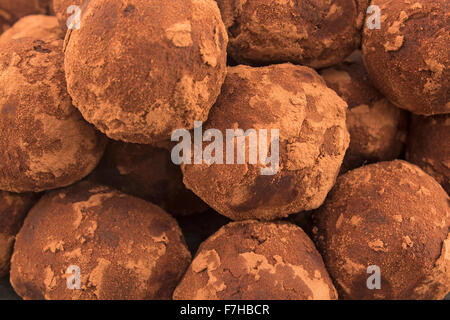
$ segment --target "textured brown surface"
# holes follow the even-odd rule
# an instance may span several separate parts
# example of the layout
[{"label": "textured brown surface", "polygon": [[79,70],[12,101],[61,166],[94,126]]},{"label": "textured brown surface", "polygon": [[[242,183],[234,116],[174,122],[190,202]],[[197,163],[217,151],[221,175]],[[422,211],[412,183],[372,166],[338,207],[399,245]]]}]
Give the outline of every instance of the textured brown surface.
[{"label": "textured brown surface", "polygon": [[266,64],[284,62],[291,62],[318,68],[330,66],[341,61],[353,51],[358,48],[361,40],[361,31],[364,15],[368,4],[368,0],[296,0],[292,1],[278,0],[269,1],[265,0],[216,0],[221,10],[223,19],[228,30],[230,41],[228,51],[231,57],[239,63],[248,64]]},{"label": "textured brown surface", "polygon": [[83,0],[53,0],[52,2],[54,11],[59,24],[64,35],[67,31],[67,22],[71,14],[68,14],[67,11],[68,8],[73,5],[81,6],[83,2]]},{"label": "textured brown surface", "polygon": [[362,49],[367,70],[375,86],[393,103],[416,114],[428,115],[450,113],[449,91],[450,87],[450,56],[448,48],[450,41],[450,34],[448,30],[450,19],[448,8],[448,0],[409,0],[405,1],[391,0],[373,0],[371,5],[379,5],[381,12],[381,30],[374,30],[364,29]]},{"label": "textured brown surface", "polygon": [[333,186],[349,142],[349,137],[345,123],[346,103],[325,85],[324,81],[313,69],[288,64],[258,68],[242,66],[229,68],[228,75],[217,102],[211,111],[210,116],[203,129],[214,128],[220,130],[224,136],[227,129],[266,129],[270,135],[270,129],[279,129],[280,141],[279,145],[280,167],[276,175],[261,175],[262,164],[255,165],[249,164],[247,156],[245,164],[182,165],[185,185],[218,212],[234,220],[240,220],[252,218],[270,220],[301,211],[315,209],[322,204],[328,192]]},{"label": "textured brown surface", "polygon": [[58,39],[62,39],[63,37],[62,33],[59,29],[58,21],[54,16],[40,15],[31,15],[22,18],[18,21],[9,29],[1,35],[0,40],[0,45],[9,41],[12,39],[19,39],[25,37],[31,37],[39,39],[53,40]]},{"label": "textured brown surface", "polygon": [[350,144],[345,156],[341,171],[345,171],[359,167],[367,163],[394,160],[402,153],[407,134],[408,120],[407,112],[395,107],[374,88],[369,79],[363,63],[360,51],[356,51],[352,55],[339,65],[323,70],[320,73],[330,88],[336,91],[341,98],[348,103],[347,125],[350,135]]},{"label": "textured brown surface", "polygon": [[[339,177],[324,206],[313,215],[317,225],[316,234],[317,243],[330,275],[334,280],[341,298],[352,299],[443,299],[450,289],[450,199],[440,185],[431,177],[416,166],[403,161],[383,162],[363,167],[349,172]],[[381,290],[369,290],[365,284],[369,276],[366,269],[371,265],[379,266],[381,271]]]},{"label": "textured brown surface", "polygon": [[[11,282],[16,292],[25,299],[168,299],[188,266],[190,261],[190,256],[178,225],[174,219],[157,206],[140,199],[103,187],[83,182],[75,186],[63,190],[55,191],[43,197],[29,213],[17,238],[11,265]],[[66,268],[71,265],[78,265],[81,270],[81,290],[68,290],[66,284]]]},{"label": "textured brown surface", "polygon": [[169,151],[147,145],[132,144],[110,140],[107,147],[103,158],[98,166],[90,177],[92,179],[103,184],[109,185],[126,193],[142,198],[159,206],[168,212],[174,215],[185,215],[204,211],[209,207],[193,193],[184,186],[182,174],[180,168],[172,163]]},{"label": "textured brown surface", "polygon": [[37,195],[32,193],[21,194],[17,194],[1,191],[0,192],[0,278],[6,276],[9,271],[10,259],[16,234],[18,233],[21,226],[28,211],[37,199]]},{"label": "textured brown surface", "polygon": [[0,0],[0,34],[7,29],[18,20],[22,17],[27,15],[38,14],[48,14],[50,11],[50,4],[51,0]]},{"label": "textured brown surface", "polygon": [[437,180],[450,195],[450,115],[442,115],[430,117],[416,116],[411,119],[411,125],[408,140],[406,156],[407,160],[417,165]]},{"label": "textured brown surface", "polygon": [[42,39],[29,37],[10,41],[0,47],[0,129],[0,144],[2,148],[0,155],[0,190],[15,192],[40,191],[69,185],[81,179],[91,172],[99,161],[104,149],[104,138],[90,125],[84,121],[77,109],[73,107],[66,89],[63,66],[62,40]]},{"label": "textured brown surface", "polygon": [[310,299],[319,300],[337,299],[337,293],[325,268],[322,259],[311,241],[301,229],[293,224],[249,221],[229,223],[203,243],[183,279],[174,292],[174,299],[202,299],[211,300],[242,299],[269,300],[276,299],[296,300]]},{"label": "textured brown surface", "polygon": [[69,92],[74,102],[86,119],[111,138],[128,142],[150,144],[169,139],[173,130],[181,128],[193,128],[195,120],[204,121],[217,98],[226,73],[226,55],[227,35],[216,4],[213,0],[173,0],[167,3],[156,0],[135,0],[128,3],[118,0],[98,0],[90,2],[83,11],[80,30],[72,30],[66,35],[65,64]]}]

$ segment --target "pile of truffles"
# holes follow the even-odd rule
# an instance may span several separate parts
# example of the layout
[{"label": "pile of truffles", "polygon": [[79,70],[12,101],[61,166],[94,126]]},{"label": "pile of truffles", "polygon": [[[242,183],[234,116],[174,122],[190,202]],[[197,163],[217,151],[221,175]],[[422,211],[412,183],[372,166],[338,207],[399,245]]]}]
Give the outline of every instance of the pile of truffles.
[{"label": "pile of truffles", "polygon": [[447,0],[307,0],[285,1],[247,0],[94,0],[0,0],[0,299],[11,296],[12,289],[23,300],[80,300],[127,299],[164,300],[230,300],[443,299],[450,290],[450,63]]}]

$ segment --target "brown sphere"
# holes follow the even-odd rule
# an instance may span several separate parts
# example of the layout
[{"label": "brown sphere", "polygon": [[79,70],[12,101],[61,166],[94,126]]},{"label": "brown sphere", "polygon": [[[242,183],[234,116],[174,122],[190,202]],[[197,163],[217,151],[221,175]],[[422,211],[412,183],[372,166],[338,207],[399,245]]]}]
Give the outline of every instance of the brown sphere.
[{"label": "brown sphere", "polygon": [[354,169],[368,163],[393,160],[399,157],[403,150],[407,135],[408,121],[408,116],[407,112],[397,108],[379,93],[371,84],[364,66],[360,52],[358,50],[341,64],[324,70],[320,72],[329,87],[337,92],[340,97],[348,103],[347,125],[350,135],[350,144],[345,156],[341,172]]},{"label": "brown sphere", "polygon": [[[227,77],[218,100],[212,110],[203,130],[217,129],[226,137],[226,131],[231,129],[256,130],[255,135],[262,137],[261,129],[266,130],[268,138],[272,129],[279,129],[279,167],[273,175],[262,174],[262,169],[266,166],[259,155],[257,163],[253,164],[246,155],[244,164],[238,164],[235,158],[234,164],[210,164],[206,161],[201,164],[182,164],[185,185],[195,193],[216,211],[234,220],[257,219],[269,220],[284,217],[290,214],[319,207],[334,184],[349,142],[349,137],[345,123],[346,103],[333,91],[326,86],[324,81],[312,68],[283,64],[259,68],[241,66],[229,68]],[[227,157],[224,141],[223,159]],[[258,144],[258,149],[262,149],[261,140]]]},{"label": "brown sphere", "polygon": [[[339,177],[336,185],[330,193],[324,205],[314,214],[316,242],[341,298],[348,299],[442,299],[450,290],[450,199],[440,185],[431,177],[416,166],[399,160],[390,162],[383,162],[358,168]],[[381,281],[377,290],[368,285],[376,285],[377,275]],[[378,267],[379,274],[374,273],[371,266]],[[373,274],[375,278],[369,279]]]},{"label": "brown sphere", "polygon": [[381,29],[369,29],[367,25],[364,30],[362,50],[368,73],[374,84],[388,99],[399,107],[410,111],[416,114],[427,115],[450,113],[449,91],[450,87],[450,57],[448,47],[450,40],[450,34],[448,30],[449,21],[448,10],[448,0],[421,0],[409,1],[387,0],[373,0],[371,4],[379,7],[381,12]]},{"label": "brown sphere", "polygon": [[[190,256],[178,225],[174,219],[158,207],[145,201],[102,186],[83,182],[72,187],[50,193],[42,198],[29,213],[17,238],[11,263],[11,282],[16,292],[24,299],[80,299],[84,300],[123,299],[169,299],[190,262]],[[67,289],[68,266],[78,266],[80,273],[80,289]]]},{"label": "brown sphere", "polygon": [[52,3],[55,14],[60,27],[64,34],[67,32],[67,23],[69,18],[75,14],[75,12],[70,13],[67,13],[68,8],[73,5],[78,6],[82,9],[82,6],[83,0],[53,0]]},{"label": "brown sphere", "polygon": [[22,17],[29,15],[38,14],[46,14],[50,13],[50,4],[51,0],[0,0],[0,34],[5,31],[18,20]]},{"label": "brown sphere", "polygon": [[113,187],[125,193],[142,198],[159,206],[163,209],[172,214],[177,216],[190,214],[204,211],[209,207],[191,191],[186,188],[183,183],[183,179],[180,167],[173,164],[168,150],[147,145],[133,144],[110,140],[108,144],[104,155],[98,166],[89,178],[95,181]]},{"label": "brown sphere", "polygon": [[19,231],[23,223],[25,217],[29,210],[36,201],[38,196],[32,193],[18,194],[0,191],[0,279],[8,274],[10,265],[10,260],[16,235]]},{"label": "brown sphere", "polygon": [[96,166],[104,151],[105,139],[90,125],[84,121],[77,109],[73,107],[66,89],[63,66],[62,40],[32,38],[28,37],[10,41],[0,47],[0,129],[0,145],[2,149],[0,156],[0,190],[15,192],[40,191],[70,185],[88,175]]},{"label": "brown sphere", "polygon": [[368,0],[340,0],[336,1],[326,0],[305,0],[283,1],[251,0],[216,0],[221,10],[223,19],[228,31],[230,41],[228,51],[231,57],[238,63],[255,65],[290,62],[317,68],[328,67],[341,61],[360,45],[362,23],[368,4]]},{"label": "brown sphere", "polygon": [[135,143],[153,144],[170,139],[171,132],[180,128],[193,128],[195,120],[206,121],[210,109],[216,100],[226,73],[226,57],[227,35],[216,3],[212,0],[175,0],[164,2],[157,0],[137,0],[127,6],[120,0],[96,0],[88,3],[82,13],[80,30],[73,29],[68,33],[65,54],[66,75],[69,92],[73,99],[74,104],[81,112],[86,120],[93,124],[112,139]]},{"label": "brown sphere", "polygon": [[416,116],[412,117],[408,140],[406,156],[407,160],[417,165],[433,177],[442,185],[446,192],[450,194],[450,114],[430,117]]},{"label": "brown sphere", "polygon": [[18,21],[9,29],[0,36],[0,44],[9,42],[9,41],[18,39],[26,37],[31,37],[39,39],[54,40],[64,38],[59,28],[58,21],[54,16],[40,15],[31,15],[22,18]]},{"label": "brown sphere", "polygon": [[174,292],[174,299],[179,300],[322,300],[337,299],[337,293],[325,268],[322,259],[311,241],[300,228],[292,224],[281,222],[276,223],[268,222],[247,221],[230,223],[222,228],[203,243],[183,279]]}]

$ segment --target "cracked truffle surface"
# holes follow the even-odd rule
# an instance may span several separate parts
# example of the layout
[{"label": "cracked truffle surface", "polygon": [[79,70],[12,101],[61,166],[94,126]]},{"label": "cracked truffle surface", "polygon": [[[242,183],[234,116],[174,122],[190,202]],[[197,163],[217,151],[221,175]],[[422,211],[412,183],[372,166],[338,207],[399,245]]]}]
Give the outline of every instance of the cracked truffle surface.
[{"label": "cracked truffle surface", "polygon": [[250,221],[231,223],[223,227],[203,243],[183,279],[174,292],[174,299],[181,300],[188,299],[203,300],[285,300],[324,300],[337,299],[337,293],[325,268],[322,259],[311,241],[301,229],[293,224]]},{"label": "cracked truffle surface", "polygon": [[450,113],[449,91],[450,87],[450,57],[448,47],[450,40],[450,34],[448,30],[449,21],[447,0],[436,0],[432,1],[424,0],[407,1],[387,0],[375,0],[371,3],[380,7],[381,13],[381,30],[371,30],[365,27],[364,31],[362,48],[365,62],[368,72],[374,84],[388,99],[399,107],[410,111],[416,114],[427,115]]},{"label": "cracked truffle surface", "polygon": [[406,156],[407,160],[417,165],[437,180],[450,195],[450,114],[430,117],[416,116],[412,118],[408,140]]},{"label": "cracked truffle surface", "polygon": [[350,144],[345,156],[341,171],[346,171],[362,166],[363,164],[394,160],[402,153],[407,136],[408,118],[407,112],[397,108],[385,98],[374,88],[369,79],[362,61],[361,53],[357,51],[341,64],[321,71],[320,73],[330,88],[336,91],[341,98],[348,103],[347,125],[350,135]]},{"label": "cracked truffle surface", "polygon": [[26,37],[31,37],[41,39],[51,40],[62,39],[63,35],[59,29],[59,26],[57,20],[54,16],[38,15],[31,15],[22,18],[18,21],[9,29],[1,35],[0,40],[0,44],[5,43],[9,41],[18,39]]},{"label": "cracked truffle surface", "polygon": [[[324,205],[313,215],[316,222],[315,238],[328,270],[336,285],[341,298],[348,299],[443,299],[450,289],[450,199],[440,185],[430,176],[414,165],[404,161],[392,161],[365,166],[349,172],[339,177],[336,185],[330,193]],[[381,289],[373,290],[368,289],[367,282],[371,274],[366,270],[370,266],[380,267]]]},{"label": "cracked truffle surface", "polygon": [[70,30],[66,36],[65,63],[68,89],[75,105],[81,112],[86,120],[93,124],[112,139],[135,143],[152,144],[169,139],[172,131],[181,128],[193,129],[195,120],[205,121],[212,106],[217,98],[226,73],[226,57],[227,35],[216,3],[211,0],[173,0],[166,3],[158,0],[135,0],[129,3],[119,0],[97,0],[89,3],[83,10],[80,30]]},{"label": "cracked truffle surface", "polygon": [[50,0],[0,0],[0,34],[5,31],[13,24],[22,17],[29,15],[36,14],[48,14],[50,11]]},{"label": "cracked truffle surface", "polygon": [[66,186],[80,180],[93,170],[104,152],[105,138],[83,119],[77,109],[73,107],[66,89],[63,66],[62,40],[46,39],[28,37],[9,41],[0,47],[0,129],[0,144],[3,148],[0,154],[0,190],[15,192],[40,191]]},{"label": "cracked truffle surface", "polygon": [[368,4],[368,0],[309,0],[279,1],[255,0],[216,0],[221,10],[223,19],[228,31],[230,41],[228,51],[231,57],[238,63],[255,65],[288,62],[305,65],[316,68],[328,67],[341,61],[359,46],[361,39],[361,30],[364,16]]},{"label": "cracked truffle surface", "polygon": [[[190,262],[190,256],[178,225],[174,219],[157,206],[142,200],[105,187],[83,182],[72,187],[56,191],[44,196],[29,213],[17,238],[11,265],[11,282],[16,292],[25,299],[169,299]],[[81,278],[81,290],[71,290],[66,287],[67,269],[71,265],[79,267]]]},{"label": "cracked truffle surface", "polygon": [[[218,212],[234,220],[255,219],[269,220],[284,217],[290,214],[319,207],[334,184],[349,142],[349,137],[345,122],[347,105],[337,94],[326,86],[324,81],[312,68],[283,64],[259,68],[254,68],[245,66],[231,67],[217,102],[211,111],[208,121],[204,125],[204,131],[212,128],[220,130],[224,137],[227,129],[257,130],[266,129],[268,138],[267,148],[269,151],[271,129],[279,129],[279,169],[275,175],[262,175],[261,169],[268,165],[261,163],[261,156],[256,164],[252,164],[246,155],[245,164],[228,164],[224,165],[205,162],[201,164],[182,164],[185,185]],[[226,150],[224,141],[224,159],[226,156]]]},{"label": "cracked truffle surface", "polygon": [[16,235],[19,231],[26,215],[28,211],[36,201],[38,196],[32,193],[18,194],[0,191],[0,278],[5,276],[8,274],[10,265],[10,260]]},{"label": "cracked truffle surface", "polygon": [[180,168],[172,163],[170,153],[168,150],[147,145],[133,144],[110,140],[108,144],[103,158],[98,166],[92,174],[92,179],[103,184],[109,185],[125,193],[142,198],[159,206],[168,212],[174,215],[187,215],[193,213],[205,211],[208,206],[192,192],[184,187],[182,174]]}]

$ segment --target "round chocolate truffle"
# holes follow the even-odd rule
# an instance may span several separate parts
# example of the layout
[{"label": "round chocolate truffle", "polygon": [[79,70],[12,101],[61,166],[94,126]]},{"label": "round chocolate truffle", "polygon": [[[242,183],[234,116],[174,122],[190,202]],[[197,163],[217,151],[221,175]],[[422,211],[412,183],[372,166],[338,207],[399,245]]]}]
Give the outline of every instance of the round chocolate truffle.
[{"label": "round chocolate truffle", "polygon": [[187,249],[177,222],[160,208],[144,200],[127,195],[103,186],[83,182],[66,189],[52,192],[42,198],[30,211],[17,238],[11,263],[11,282],[16,292],[24,299],[93,299],[169,299],[189,264],[191,256]]},{"label": "round chocolate truffle", "polygon": [[75,19],[77,12],[74,7],[73,10],[67,10],[72,6],[77,6],[81,9],[80,15],[81,17],[82,10],[82,6],[83,0],[53,0],[53,8],[60,27],[64,34],[66,33],[68,28],[67,24],[70,18]]},{"label": "round chocolate truffle", "polygon": [[362,25],[366,9],[368,5],[368,0],[340,0],[336,1],[312,0],[278,1],[256,0],[217,0],[225,24],[228,29],[229,41],[228,53],[237,63],[256,65],[289,62],[305,65],[316,68],[331,66],[341,61],[360,45]]},{"label": "round chocolate truffle", "polygon": [[0,129],[0,144],[2,151],[0,155],[0,190],[15,192],[40,191],[70,185],[88,175],[96,166],[104,151],[105,138],[83,119],[77,109],[72,106],[70,97],[67,92],[63,66],[62,40],[27,37],[9,41],[0,45]]},{"label": "round chocolate truffle", "polygon": [[341,298],[348,299],[443,299],[450,289],[450,199],[440,185],[431,177],[416,166],[404,161],[383,162],[362,167],[347,173],[339,177],[336,185],[330,193],[323,207],[315,212],[315,238],[328,270],[336,285]]},{"label": "round chocolate truffle", "polygon": [[233,222],[223,227],[201,245],[197,254],[183,279],[174,292],[174,299],[181,300],[304,300],[324,300],[337,299],[337,293],[325,268],[322,259],[311,241],[301,229],[293,224],[281,222],[276,223],[268,222],[247,221],[245,222]]},{"label": "round chocolate truffle", "polygon": [[408,116],[407,112],[397,108],[386,99],[371,84],[363,63],[360,51],[357,51],[341,64],[324,70],[320,72],[329,87],[337,92],[340,97],[348,103],[347,125],[350,135],[350,144],[344,159],[341,172],[356,168],[368,163],[393,160],[399,157],[403,150],[407,135],[408,121]]},{"label": "round chocolate truffle", "polygon": [[80,30],[73,29],[68,32],[65,54],[66,75],[69,92],[76,106],[86,119],[112,139],[135,143],[152,144],[169,139],[172,131],[181,128],[193,128],[196,120],[205,121],[212,106],[217,98],[226,73],[226,57],[227,35],[216,3],[212,0],[174,0],[170,1],[148,0],[136,0],[128,4],[120,0],[98,0],[89,2],[83,10]]},{"label": "round chocolate truffle", "polygon": [[0,191],[0,278],[6,276],[9,271],[10,264],[10,260],[16,235],[21,227],[28,211],[37,199],[37,195],[32,193],[18,194]]},{"label": "round chocolate truffle", "polygon": [[374,84],[388,99],[399,107],[410,111],[416,114],[427,115],[450,113],[449,91],[450,87],[450,57],[448,47],[450,40],[450,34],[448,30],[449,21],[448,10],[448,0],[422,0],[408,1],[386,0],[373,0],[371,4],[380,7],[381,17],[381,29],[372,29],[365,25],[362,49],[368,73]]},{"label": "round chocolate truffle", "polygon": [[417,165],[437,180],[450,195],[450,114],[430,117],[416,116],[412,117],[408,140],[406,156],[407,160]]},{"label": "round chocolate truffle", "polygon": [[[204,127],[206,141],[210,129],[218,130],[224,141],[223,146],[219,146],[216,142],[204,144],[203,163],[182,164],[185,185],[218,212],[234,220],[255,219],[269,220],[286,216],[290,214],[319,207],[334,184],[349,143],[349,135],[345,124],[347,105],[334,91],[328,88],[323,80],[312,68],[283,64],[257,68],[243,66],[231,67],[217,102],[211,111],[210,116]],[[214,156],[210,159],[208,154],[213,143],[216,147]],[[227,138],[230,131],[233,133],[234,139]]]},{"label": "round chocolate truffle", "polygon": [[13,24],[22,17],[29,15],[36,14],[48,14],[50,11],[50,0],[0,0],[0,34],[5,31]]},{"label": "round chocolate truffle", "polygon": [[53,16],[39,15],[31,15],[22,18],[18,21],[9,29],[0,36],[0,44],[5,43],[9,41],[26,37],[31,37],[39,39],[45,39],[47,40],[62,39],[62,34],[59,27],[57,19]]},{"label": "round chocolate truffle", "polygon": [[90,177],[94,181],[111,186],[125,193],[142,198],[159,206],[168,212],[174,215],[186,215],[207,210],[207,205],[192,192],[185,187],[183,183],[183,179],[180,167],[175,165],[171,160],[170,152],[166,149],[158,148],[149,145],[133,144],[110,140],[108,144],[103,158]]}]

